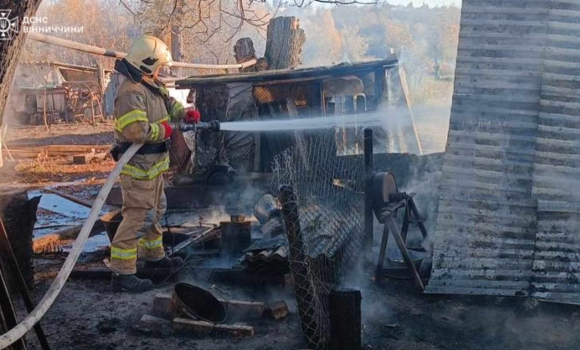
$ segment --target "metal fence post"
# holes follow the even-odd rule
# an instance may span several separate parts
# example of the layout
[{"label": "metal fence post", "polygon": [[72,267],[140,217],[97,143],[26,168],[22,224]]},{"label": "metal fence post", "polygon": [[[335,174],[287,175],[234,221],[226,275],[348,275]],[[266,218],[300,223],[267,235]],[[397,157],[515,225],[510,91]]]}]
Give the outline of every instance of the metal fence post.
[{"label": "metal fence post", "polygon": [[364,128],[364,156],[365,178],[365,197],[364,220],[364,247],[365,251],[370,252],[373,245],[373,224],[374,220],[373,216],[372,197],[372,187],[373,165],[373,132],[372,128]]}]

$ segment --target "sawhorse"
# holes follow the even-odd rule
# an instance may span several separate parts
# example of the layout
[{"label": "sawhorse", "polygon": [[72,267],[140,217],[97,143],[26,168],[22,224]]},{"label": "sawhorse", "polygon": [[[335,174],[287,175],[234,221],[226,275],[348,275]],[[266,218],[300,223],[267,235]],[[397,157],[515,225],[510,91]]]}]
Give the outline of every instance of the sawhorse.
[{"label": "sawhorse", "polygon": [[[410,272],[417,286],[423,291],[425,288],[418,271],[415,265],[412,261],[406,243],[409,225],[410,223],[417,223],[424,239],[427,237],[427,232],[413,199],[415,193],[408,194],[404,193],[390,194],[390,204],[382,210],[380,215],[379,222],[384,224],[379,255],[379,259],[375,274],[375,280],[380,280],[382,276],[383,272],[384,261],[386,257],[388,240],[389,234],[392,234],[405,263]],[[397,211],[404,207],[404,216],[401,231],[399,231],[393,217]]]}]

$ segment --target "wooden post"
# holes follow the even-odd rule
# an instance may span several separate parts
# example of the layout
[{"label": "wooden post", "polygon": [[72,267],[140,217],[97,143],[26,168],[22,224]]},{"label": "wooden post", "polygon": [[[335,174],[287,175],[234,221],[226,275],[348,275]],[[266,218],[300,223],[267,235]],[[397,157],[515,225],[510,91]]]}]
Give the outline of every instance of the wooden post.
[{"label": "wooden post", "polygon": [[364,238],[364,247],[367,252],[371,251],[373,244],[373,236],[374,222],[372,200],[372,187],[373,165],[373,130],[370,128],[364,128],[364,151],[365,183],[365,193],[364,224],[365,235]]},{"label": "wooden post", "polygon": [[[0,219],[0,249],[2,253],[2,258],[9,261],[9,269],[12,273],[12,277],[17,285],[26,309],[29,313],[33,311],[35,307],[34,303],[31,297],[24,278],[18,266],[18,262],[10,243],[8,236],[1,218]],[[40,323],[38,323],[33,327],[43,350],[50,350],[50,347]]]},{"label": "wooden post", "polygon": [[279,69],[294,68],[301,64],[302,47],[305,43],[306,37],[303,30],[299,28],[299,20],[294,17],[277,17],[270,20],[267,31],[267,40],[266,45],[265,58],[268,62],[271,69]]},{"label": "wooden post", "polygon": [[361,350],[361,292],[357,290],[350,290],[344,289],[342,290],[332,290],[329,297],[331,349],[334,350]]},{"label": "wooden post", "polygon": [[[20,54],[25,42],[27,34],[22,30],[18,31],[9,31],[10,40],[0,40],[0,125],[3,124],[3,120],[4,110],[7,102],[12,80],[19,60]],[[2,9],[10,11],[10,19],[22,23],[24,17],[33,17],[40,4],[41,0],[21,0],[19,1],[3,1],[1,5]]]},{"label": "wooden post", "polygon": [[[13,328],[18,324],[18,319],[14,307],[13,303],[10,297],[10,293],[7,284],[3,275],[2,269],[0,269],[0,329],[3,333]],[[9,349],[16,350],[26,350],[26,343],[24,337],[16,341]]]},{"label": "wooden post", "polygon": [[[28,289],[34,289],[34,273],[32,261],[33,255],[32,240],[33,232],[33,228],[36,221],[36,213],[40,197],[36,197],[32,199],[28,199],[28,195],[26,191],[19,190],[17,191],[9,191],[0,195],[0,213],[13,250],[18,262],[18,266],[22,272]],[[13,281],[5,275],[10,286],[15,287],[14,281]]]},{"label": "wooden post", "polygon": [[314,287],[309,277],[309,271],[310,267],[307,258],[307,254],[302,235],[298,210],[298,202],[296,194],[291,186],[285,185],[280,188],[280,200],[282,204],[282,212],[290,249],[290,264],[294,279],[294,286],[303,333],[306,335],[309,348],[317,347],[320,341],[319,333],[316,333],[318,327],[320,326],[317,321],[315,301],[316,303]]}]

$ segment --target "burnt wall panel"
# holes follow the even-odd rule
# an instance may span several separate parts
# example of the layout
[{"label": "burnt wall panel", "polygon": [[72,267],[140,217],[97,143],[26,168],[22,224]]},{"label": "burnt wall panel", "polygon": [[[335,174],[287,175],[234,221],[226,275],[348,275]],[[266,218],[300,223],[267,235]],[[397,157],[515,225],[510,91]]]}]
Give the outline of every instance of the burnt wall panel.
[{"label": "burnt wall panel", "polygon": [[547,30],[545,23],[550,7],[549,1],[497,0],[490,1],[468,0],[463,2],[454,94],[446,154],[443,167],[432,276],[427,287],[426,293],[501,295],[528,295],[530,290],[537,224],[537,202],[532,196],[538,120],[542,81],[542,63]]},{"label": "burnt wall panel", "polygon": [[551,1],[547,26],[547,38],[539,113],[535,163],[533,177],[533,196],[538,199],[537,232],[533,269],[532,294],[537,297],[562,302],[580,303],[580,190],[580,102],[580,40],[580,2],[569,1]]}]

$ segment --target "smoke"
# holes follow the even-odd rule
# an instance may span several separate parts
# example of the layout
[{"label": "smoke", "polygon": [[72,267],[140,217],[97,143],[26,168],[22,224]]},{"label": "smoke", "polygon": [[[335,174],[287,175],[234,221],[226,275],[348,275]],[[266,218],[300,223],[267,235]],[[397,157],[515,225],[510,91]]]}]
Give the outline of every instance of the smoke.
[{"label": "smoke", "polygon": [[224,206],[219,206],[217,207],[213,207],[200,213],[200,220],[205,223],[218,225],[222,222],[226,221],[230,221],[231,217],[227,212]]},{"label": "smoke", "polygon": [[425,163],[421,165],[414,165],[411,170],[411,175],[406,186],[403,190],[408,193],[416,193],[414,201],[421,216],[428,233],[427,239],[421,242],[421,246],[430,253],[433,249],[439,201],[439,188],[442,174],[441,170],[444,157],[438,156],[439,157],[425,158],[420,159]]}]

